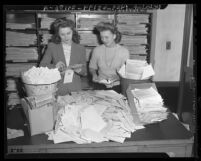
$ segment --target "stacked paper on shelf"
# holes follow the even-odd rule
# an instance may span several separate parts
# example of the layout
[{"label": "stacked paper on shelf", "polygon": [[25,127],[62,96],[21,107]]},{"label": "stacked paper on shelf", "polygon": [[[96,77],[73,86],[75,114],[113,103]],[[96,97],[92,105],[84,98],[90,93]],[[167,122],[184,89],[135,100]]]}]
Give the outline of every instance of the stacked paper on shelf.
[{"label": "stacked paper on shelf", "polygon": [[38,55],[37,48],[31,47],[33,48],[28,48],[12,47],[7,47],[6,50],[6,60],[10,61],[9,60],[16,62],[26,62],[30,60],[38,60]]},{"label": "stacked paper on shelf", "polygon": [[74,21],[75,17],[74,18],[74,14],[65,14],[67,13],[59,14],[49,14],[43,13],[45,14],[40,13],[39,15],[38,13],[38,18],[41,18],[41,22],[40,25],[42,29],[50,29],[51,24],[58,18],[60,18],[67,17],[65,18],[70,19]]},{"label": "stacked paper on shelf", "polygon": [[7,86],[6,91],[17,91],[17,87],[16,82],[14,79],[7,79]]},{"label": "stacked paper on shelf", "polygon": [[161,96],[153,87],[149,87],[149,88],[142,89],[138,89],[136,88],[132,90],[131,91],[134,97],[134,101],[136,106],[137,112],[139,116],[141,122],[146,123],[146,124],[164,120],[165,119],[166,119],[168,114],[167,110],[164,106],[163,100]]},{"label": "stacked paper on shelf", "polygon": [[51,24],[56,20],[56,18],[44,17],[42,17],[41,22],[41,28],[48,29],[50,29]]},{"label": "stacked paper on shelf", "polygon": [[147,36],[134,36],[126,35],[122,35],[122,38],[121,43],[127,45],[136,45],[147,44]]},{"label": "stacked paper on shelf", "polygon": [[16,64],[10,64],[12,63],[8,64],[7,62],[6,67],[6,76],[9,76],[20,77],[21,73],[22,72],[23,72],[29,69],[34,66],[36,66],[36,63],[30,63]]},{"label": "stacked paper on shelf", "polygon": [[71,141],[81,144],[94,142],[98,143],[111,140],[118,142],[123,143],[125,139],[131,137],[131,133],[135,131],[137,128],[133,122],[133,118],[130,111],[127,101],[123,95],[119,94],[114,91],[106,91],[102,90],[100,91],[88,91],[72,92],[71,95],[58,96],[57,101],[61,107],[58,112],[55,130],[47,133],[46,134],[50,137],[47,139],[52,140],[56,143]]},{"label": "stacked paper on shelf", "polygon": [[6,24],[6,28],[13,29],[28,29],[36,27],[34,25],[36,24],[32,23],[28,24],[18,23],[13,23],[7,22]]},{"label": "stacked paper on shelf", "polygon": [[85,32],[79,32],[80,38],[80,44],[84,45],[93,46],[97,46],[98,44],[98,40],[97,35],[96,35],[91,32],[83,33]]},{"label": "stacked paper on shelf", "polygon": [[146,47],[145,45],[126,45],[126,47],[129,51],[130,55],[145,54],[147,54]]},{"label": "stacked paper on shelf", "polygon": [[147,61],[143,60],[135,60],[127,59],[126,64],[127,65],[123,65],[118,72],[119,72],[120,76],[124,78],[132,79],[137,80],[142,80],[147,79],[154,75],[155,73],[151,65],[152,64],[148,64]]},{"label": "stacked paper on shelf", "polygon": [[37,40],[36,34],[30,34],[17,32],[11,31],[6,31],[6,45],[9,46],[27,46],[34,45],[36,44],[36,40]]},{"label": "stacked paper on shelf", "polygon": [[20,95],[19,97],[18,93],[14,92],[10,93],[8,95],[8,106],[12,106],[20,104]]},{"label": "stacked paper on shelf", "polygon": [[114,19],[113,16],[107,15],[100,15],[102,16],[94,17],[89,17],[91,16],[87,17],[80,17],[78,20],[78,28],[82,29],[86,29],[90,30],[94,29],[95,26],[100,22],[108,22],[112,23],[113,19]]},{"label": "stacked paper on shelf", "polygon": [[117,18],[118,23],[122,24],[126,23],[127,24],[136,24],[145,23],[149,23],[149,14],[119,14],[118,13]]},{"label": "stacked paper on shelf", "polygon": [[117,24],[118,30],[123,34],[133,35],[136,34],[147,34],[148,29],[146,25],[144,24],[127,24],[123,23],[125,24]]},{"label": "stacked paper on shelf", "polygon": [[132,54],[128,57],[131,59],[137,60],[141,60],[146,61],[147,60],[147,56],[145,55],[140,55]]}]

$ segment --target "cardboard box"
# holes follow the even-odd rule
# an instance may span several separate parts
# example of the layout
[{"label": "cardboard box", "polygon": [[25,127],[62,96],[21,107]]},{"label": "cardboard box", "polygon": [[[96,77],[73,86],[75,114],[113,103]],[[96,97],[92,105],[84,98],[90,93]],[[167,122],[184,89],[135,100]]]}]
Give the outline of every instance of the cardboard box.
[{"label": "cardboard box", "polygon": [[52,104],[47,104],[39,108],[33,109],[31,109],[28,103],[25,99],[21,99],[21,103],[25,114],[29,124],[28,123],[29,129],[31,136],[38,134],[39,134],[53,130],[54,124],[54,110],[53,112],[54,105]]}]

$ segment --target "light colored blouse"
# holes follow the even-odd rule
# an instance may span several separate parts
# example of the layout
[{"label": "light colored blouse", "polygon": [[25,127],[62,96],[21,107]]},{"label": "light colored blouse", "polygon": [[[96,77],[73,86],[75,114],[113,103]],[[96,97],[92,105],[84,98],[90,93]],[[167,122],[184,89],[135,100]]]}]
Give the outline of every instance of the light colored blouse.
[{"label": "light colored blouse", "polygon": [[67,44],[62,44],[63,49],[66,63],[67,66],[69,66],[70,58],[71,50],[71,46]]},{"label": "light colored blouse", "polygon": [[126,61],[129,57],[129,50],[124,47],[118,44],[117,43],[114,47],[108,48],[110,47],[106,47],[104,44],[94,48],[91,59],[89,65],[90,68],[97,70],[100,78],[107,79],[117,75],[117,72]]}]

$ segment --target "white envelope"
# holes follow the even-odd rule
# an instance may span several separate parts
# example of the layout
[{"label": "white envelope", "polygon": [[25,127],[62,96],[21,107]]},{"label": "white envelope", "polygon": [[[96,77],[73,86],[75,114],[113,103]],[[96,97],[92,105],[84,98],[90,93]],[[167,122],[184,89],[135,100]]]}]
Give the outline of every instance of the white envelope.
[{"label": "white envelope", "polygon": [[155,73],[152,67],[152,65],[148,65],[144,67],[144,71],[143,71],[141,79],[145,79],[150,77],[154,75]]},{"label": "white envelope", "polygon": [[73,77],[74,71],[70,69],[69,69],[65,71],[64,82],[65,83],[71,83],[73,79]]}]

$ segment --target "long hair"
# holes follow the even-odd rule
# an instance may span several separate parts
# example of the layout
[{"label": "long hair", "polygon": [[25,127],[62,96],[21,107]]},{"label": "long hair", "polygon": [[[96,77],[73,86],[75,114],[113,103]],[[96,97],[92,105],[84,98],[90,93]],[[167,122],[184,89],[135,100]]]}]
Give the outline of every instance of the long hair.
[{"label": "long hair", "polygon": [[64,18],[59,18],[54,21],[51,25],[51,31],[53,35],[51,39],[51,41],[57,44],[61,42],[61,39],[59,35],[59,28],[63,28],[67,27],[71,28],[72,32],[73,30],[72,41],[79,44],[80,40],[80,37],[75,28],[75,24],[72,20],[68,19],[67,20],[65,16]]},{"label": "long hair", "polygon": [[119,43],[121,40],[121,34],[118,30],[117,27],[112,24],[108,22],[101,22],[97,24],[95,28],[99,33],[103,31],[109,30],[110,31],[117,36],[116,37],[115,40],[114,38],[115,43]]}]

